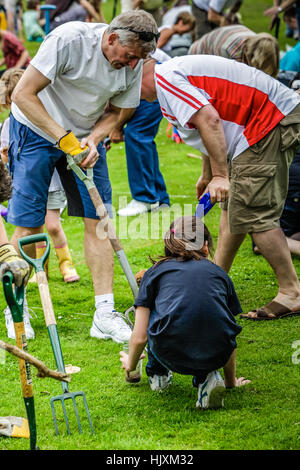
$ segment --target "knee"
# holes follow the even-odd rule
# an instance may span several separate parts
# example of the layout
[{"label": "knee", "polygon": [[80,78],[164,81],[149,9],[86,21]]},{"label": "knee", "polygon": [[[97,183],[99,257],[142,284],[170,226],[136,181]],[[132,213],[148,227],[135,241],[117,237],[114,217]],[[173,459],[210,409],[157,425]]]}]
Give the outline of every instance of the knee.
[{"label": "knee", "polygon": [[31,235],[35,235],[43,232],[43,226],[39,227],[17,227],[15,231],[15,235],[17,238],[26,237]]}]

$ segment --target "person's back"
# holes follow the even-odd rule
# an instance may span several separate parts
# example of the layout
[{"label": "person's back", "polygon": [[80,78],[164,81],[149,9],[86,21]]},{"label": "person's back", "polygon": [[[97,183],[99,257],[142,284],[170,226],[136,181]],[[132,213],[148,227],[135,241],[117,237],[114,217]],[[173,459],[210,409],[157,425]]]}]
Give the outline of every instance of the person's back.
[{"label": "person's back", "polygon": [[[148,339],[151,345],[165,364],[173,371],[186,374],[197,375],[198,370],[219,369],[224,363],[224,357],[228,359],[232,351],[236,347],[235,336],[240,332],[241,328],[234,320],[234,315],[242,311],[234,291],[232,282],[224,270],[207,259],[183,261],[172,259],[159,263],[148,270],[141,283],[139,298],[148,293],[148,298],[154,295],[148,330]],[[205,344],[205,348],[199,348],[200,344]]]}]

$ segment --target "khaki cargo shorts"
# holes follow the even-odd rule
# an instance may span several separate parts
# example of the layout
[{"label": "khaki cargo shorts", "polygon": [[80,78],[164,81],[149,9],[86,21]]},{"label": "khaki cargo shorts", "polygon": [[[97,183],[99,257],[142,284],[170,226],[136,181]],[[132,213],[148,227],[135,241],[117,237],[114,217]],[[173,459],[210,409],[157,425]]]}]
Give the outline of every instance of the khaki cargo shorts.
[{"label": "khaki cargo shorts", "polygon": [[265,137],[230,162],[229,169],[231,189],[228,201],[220,204],[222,209],[228,210],[228,216],[230,232],[234,234],[259,232],[273,229],[279,227],[279,222],[283,209],[288,189],[288,181],[289,167],[300,144],[300,104],[287,116]]}]

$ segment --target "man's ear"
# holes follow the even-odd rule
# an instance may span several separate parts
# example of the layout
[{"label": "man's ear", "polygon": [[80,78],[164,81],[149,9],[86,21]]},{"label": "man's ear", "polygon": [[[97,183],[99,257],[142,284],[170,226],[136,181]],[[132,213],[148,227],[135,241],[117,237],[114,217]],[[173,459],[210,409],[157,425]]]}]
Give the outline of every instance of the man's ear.
[{"label": "man's ear", "polygon": [[108,43],[109,45],[113,45],[116,40],[118,40],[118,34],[114,32],[113,32],[109,34],[108,39]]}]

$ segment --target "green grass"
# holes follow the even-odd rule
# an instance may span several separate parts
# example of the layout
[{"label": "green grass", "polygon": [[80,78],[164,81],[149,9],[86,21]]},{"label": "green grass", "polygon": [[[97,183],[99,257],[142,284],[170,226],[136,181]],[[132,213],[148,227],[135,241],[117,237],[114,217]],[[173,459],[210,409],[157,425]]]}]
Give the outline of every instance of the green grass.
[{"label": "green grass", "polygon": [[[145,373],[139,386],[126,385],[119,361],[119,351],[121,346],[110,341],[99,341],[88,336],[94,311],[94,300],[91,279],[83,256],[83,226],[81,221],[64,215],[63,224],[81,280],[74,285],[65,285],[61,279],[53,249],[50,255],[50,289],[65,361],[81,368],[81,372],[73,376],[70,391],[83,390],[86,394],[96,434],[91,436],[87,421],[83,419],[84,434],[78,435],[73,410],[68,407],[68,413],[72,418],[72,436],[67,436],[61,413],[59,417],[60,437],[55,436],[50,407],[50,397],[61,393],[60,383],[52,380],[36,378],[32,367],[37,422],[38,444],[42,449],[105,449],[109,450],[156,449],[168,450],[223,449],[231,450],[300,449],[299,364],[292,363],[293,343],[300,340],[300,318],[284,319],[272,322],[253,322],[237,319],[244,329],[238,337],[237,373],[251,379],[252,383],[244,388],[228,391],[223,410],[199,412],[195,409],[196,391],[191,384],[191,377],[175,374],[172,386],[163,394],[151,393]],[[161,166],[173,204],[191,204],[193,212],[196,206],[195,183],[201,171],[201,160],[186,157],[192,150],[184,144],[177,145],[166,138],[166,121],[161,125],[157,141]],[[230,274],[235,284],[244,311],[263,305],[277,294],[277,282],[270,267],[263,258],[252,254],[249,236],[240,249]],[[143,235],[139,238],[122,239],[122,244],[134,272],[151,265],[147,256],[162,253],[162,220],[158,224],[160,238],[148,239],[146,221],[150,222],[150,215],[129,219],[130,233],[139,228]],[[17,360],[8,354],[0,365],[1,394],[0,415],[26,416],[22,399]],[[28,292],[29,305],[37,315],[32,321],[37,338],[29,343],[29,352],[41,359],[50,367],[55,368],[53,356],[36,285],[29,284]],[[113,191],[113,203],[118,210],[119,197],[130,197],[127,176],[124,144],[117,144],[108,152],[108,161]],[[132,295],[121,269],[116,260],[115,269],[115,295],[116,305],[122,312],[132,304]],[[29,440],[0,438],[0,449],[29,449]],[[220,212],[216,206],[205,218],[216,243]],[[244,6],[243,18],[256,22],[251,12],[254,7]],[[261,19],[259,14],[270,2],[257,2],[257,28]],[[3,316],[0,325],[0,339],[7,340]],[[295,257],[294,262],[298,275],[300,272],[300,259]],[[4,297],[0,295],[0,311],[5,307]],[[10,236],[13,232],[13,227],[6,225]],[[84,418],[85,414],[82,408],[80,414]]]}]

